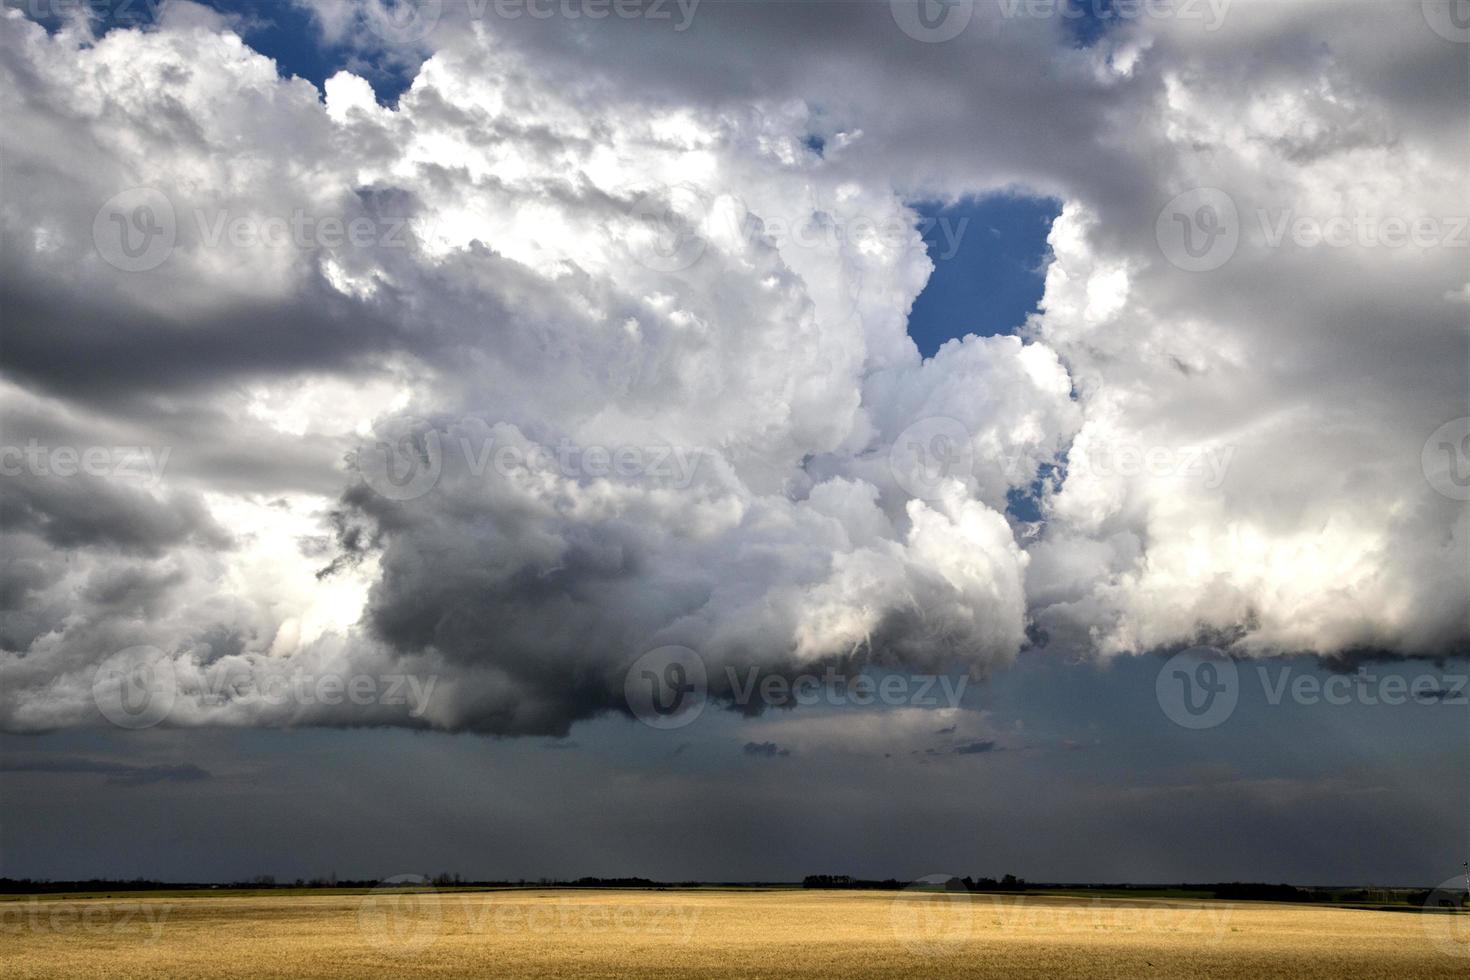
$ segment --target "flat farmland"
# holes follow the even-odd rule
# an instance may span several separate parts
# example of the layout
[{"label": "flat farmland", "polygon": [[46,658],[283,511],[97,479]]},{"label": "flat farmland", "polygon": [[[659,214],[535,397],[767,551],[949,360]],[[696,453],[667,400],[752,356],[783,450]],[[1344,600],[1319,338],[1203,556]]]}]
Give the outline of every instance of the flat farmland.
[{"label": "flat farmland", "polygon": [[1470,916],[1258,903],[919,892],[672,889],[659,891],[578,890],[378,891],[356,894],[170,895],[16,898],[0,901],[0,959],[8,979],[99,976],[135,978],[389,977],[837,977],[991,977],[1388,978],[1470,976]]}]

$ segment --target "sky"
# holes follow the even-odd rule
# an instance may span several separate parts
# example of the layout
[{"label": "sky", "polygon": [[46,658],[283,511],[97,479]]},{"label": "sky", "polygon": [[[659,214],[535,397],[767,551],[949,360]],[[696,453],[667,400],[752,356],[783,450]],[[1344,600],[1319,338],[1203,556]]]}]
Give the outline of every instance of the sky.
[{"label": "sky", "polygon": [[1432,886],[1455,876],[1470,849],[1470,194],[1470,39],[1446,3],[1155,4],[667,3],[636,5],[224,1],[91,7],[7,3],[0,25],[0,91],[6,176],[0,199],[0,876],[201,880],[452,873],[487,879],[637,875],[670,880],[794,880],[808,874],[1020,876],[1043,881],[1275,881]]},{"label": "sky", "polygon": [[935,268],[912,305],[906,330],[923,356],[932,357],[943,343],[972,333],[983,336],[1016,333],[1036,309],[1045,289],[1046,235],[1060,211],[1059,201],[999,194],[977,200],[967,199],[947,205],[938,201],[914,203],[926,251]]}]

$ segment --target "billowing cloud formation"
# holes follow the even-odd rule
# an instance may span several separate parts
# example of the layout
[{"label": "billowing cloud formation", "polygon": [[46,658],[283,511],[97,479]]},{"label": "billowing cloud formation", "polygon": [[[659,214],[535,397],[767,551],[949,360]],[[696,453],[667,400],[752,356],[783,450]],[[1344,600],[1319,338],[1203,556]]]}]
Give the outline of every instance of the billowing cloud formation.
[{"label": "billowing cloud formation", "polygon": [[[865,4],[838,24],[817,4],[740,5],[705,11],[687,32],[628,20],[551,26],[454,10],[423,36],[362,35],[361,48],[416,67],[412,86],[389,108],[361,76],[287,80],[219,17],[179,4],[155,26],[92,37],[80,21],[51,34],[12,10],[3,19],[5,379],[4,567],[0,715],[15,730],[94,722],[119,651],[167,671],[173,724],[405,724],[501,733],[564,733],[574,720],[623,707],[623,673],[646,650],[675,643],[699,651],[718,699],[728,668],[788,672],[845,660],[986,673],[1031,643],[1104,656],[1213,639],[1250,655],[1276,652],[1450,654],[1466,649],[1466,509],[1421,452],[1431,431],[1467,414],[1465,201],[1464,46],[1433,31],[1416,8],[1363,10],[1355,19],[1245,6],[1216,26],[1154,17],[1077,48],[1067,23],[976,9],[974,24],[941,45],[907,37],[887,7]],[[908,201],[1002,191],[1060,196],[1044,303],[1019,336],[965,336],[923,361],[905,333],[907,311],[931,270]],[[1294,225],[1345,216],[1437,229],[1410,243],[1307,243]],[[379,23],[366,8],[321,21],[336,41]],[[1043,520],[1024,521],[1006,506],[1016,493],[1033,497]]]}]

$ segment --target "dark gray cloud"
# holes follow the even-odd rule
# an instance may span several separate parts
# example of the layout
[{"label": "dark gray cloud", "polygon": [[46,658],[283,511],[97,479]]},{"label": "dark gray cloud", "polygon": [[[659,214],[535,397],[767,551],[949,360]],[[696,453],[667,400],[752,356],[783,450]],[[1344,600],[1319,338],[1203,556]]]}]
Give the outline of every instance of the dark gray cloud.
[{"label": "dark gray cloud", "polygon": [[[753,721],[708,710],[694,724],[670,733],[609,716],[578,728],[579,751],[548,753],[541,739],[486,739],[399,730],[73,730],[40,737],[0,736],[0,759],[31,758],[41,746],[67,757],[120,759],[139,766],[191,762],[215,774],[211,781],[152,783],[82,805],[103,775],[4,772],[0,816],[6,835],[0,875],[66,877],[147,875],[176,880],[238,880],[255,875],[373,877],[440,869],[483,878],[641,874],[665,880],[794,880],[824,870],[872,878],[1013,873],[1034,881],[1120,881],[1286,880],[1297,883],[1434,885],[1459,870],[1470,759],[1462,750],[1464,707],[1268,704],[1251,685],[1232,719],[1214,732],[1188,731],[1167,720],[1154,701],[1155,661],[1126,657],[1105,668],[1070,665],[1045,654],[1029,654],[977,690],[999,731],[1023,721],[1034,750],[912,760],[888,738],[861,739],[865,712],[817,712],[845,740],[807,751],[812,712],[781,712]],[[739,750],[746,740],[792,748],[786,759],[755,759]],[[1308,657],[1289,662],[1297,673],[1327,680]],[[1401,663],[1406,673],[1434,672],[1429,663]],[[933,716],[921,714],[918,735],[931,737]],[[1067,739],[1089,746],[1084,753],[1062,747]],[[127,848],[117,846],[117,828],[126,827]]]},{"label": "dark gray cloud", "polygon": [[214,549],[228,549],[232,544],[230,533],[216,522],[197,494],[175,490],[159,498],[145,491],[80,474],[66,477],[28,476],[7,477],[0,487],[0,519],[9,532],[34,534],[60,549],[106,548],[153,558],[183,544],[195,544]]},{"label": "dark gray cloud", "polygon": [[950,751],[956,755],[971,755],[988,753],[994,751],[998,748],[997,743],[992,740],[971,740],[954,746]]}]

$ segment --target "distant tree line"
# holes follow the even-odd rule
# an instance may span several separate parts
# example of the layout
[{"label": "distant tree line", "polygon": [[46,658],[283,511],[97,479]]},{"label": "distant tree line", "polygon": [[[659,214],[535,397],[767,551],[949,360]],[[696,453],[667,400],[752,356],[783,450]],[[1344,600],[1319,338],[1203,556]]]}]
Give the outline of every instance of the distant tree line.
[{"label": "distant tree line", "polygon": [[[1302,888],[1286,884],[1275,884],[1232,882],[1208,886],[1217,899],[1243,901],[1303,902],[1307,903],[1394,904],[1403,903],[1420,907],[1428,905],[1435,892],[1429,889],[1377,888]],[[1453,907],[1458,900],[1453,893],[1441,892],[1435,905],[1442,907]]]},{"label": "distant tree line", "polygon": [[170,882],[151,879],[104,879],[48,880],[0,878],[0,894],[38,894],[72,892],[137,891],[217,889],[330,888],[362,889],[374,887],[380,883],[376,880],[342,880],[318,878],[279,882],[272,876],[262,875],[246,880],[230,882]]},{"label": "distant tree line", "polygon": [[[1032,883],[1008,873],[999,879],[987,877],[951,877],[930,887],[955,892],[1014,892],[1061,889],[1069,891],[1124,891],[1157,892],[1162,889],[1209,895],[1221,900],[1352,904],[1425,907],[1433,900],[1436,907],[1462,907],[1466,900],[1456,893],[1407,888],[1305,888],[1282,883],[1237,882],[1169,885]],[[0,878],[0,894],[36,894],[74,892],[128,892],[165,890],[334,888],[360,890],[374,888],[383,882],[376,879],[339,879],[334,875],[281,882],[269,874],[232,882],[168,882],[151,879],[118,879],[52,880]],[[586,888],[659,889],[707,885],[785,887],[787,882],[661,882],[641,877],[556,879],[468,880],[455,873],[423,874],[422,881],[438,888]],[[801,886],[808,889],[901,890],[912,883],[896,879],[862,879],[847,875],[820,874],[805,876]]]},{"label": "distant tree line", "polygon": [[1310,889],[1305,889],[1283,883],[1277,884],[1242,882],[1219,883],[1209,886],[1215,898],[1238,901],[1314,902],[1331,901],[1331,893]]},{"label": "distant tree line", "polygon": [[[1211,895],[1217,899],[1233,901],[1252,901],[1427,906],[1435,893],[1428,889],[1388,888],[1305,888],[1282,883],[1237,882],[1158,885],[1123,884],[1102,885],[1084,884],[1029,883],[1023,878],[1008,873],[999,879],[984,877],[953,877],[931,884],[932,889],[956,892],[1021,892],[1029,890],[1081,890],[1157,892],[1162,889]],[[901,890],[913,884],[895,879],[862,879],[847,875],[820,874],[806,876],[801,884],[808,889]],[[1452,907],[1457,899],[1442,893],[1436,900],[1436,906]]]},{"label": "distant tree line", "polygon": [[[169,882],[152,879],[110,879],[56,880],[0,878],[0,894],[28,894],[82,892],[220,889],[260,890],[265,889],[304,889],[319,888],[370,889],[382,883],[379,879],[340,879],[333,875],[280,881],[274,875],[259,875],[243,880],[224,882]],[[427,874],[420,876],[424,883],[440,888],[469,887],[503,887],[608,888],[668,888],[669,884],[641,877],[603,878],[586,876],[573,880],[547,878],[506,880],[466,880],[459,873],[441,872],[431,876]],[[680,884],[692,888],[704,883],[691,881]]]},{"label": "distant tree line", "polygon": [[142,879],[125,880],[97,879],[62,881],[0,878],[0,894],[29,894],[63,892],[136,891],[198,887],[209,886],[189,884],[182,885]]},{"label": "distant tree line", "polygon": [[[896,890],[908,887],[910,883],[895,879],[873,880],[859,879],[845,875],[810,875],[803,879],[803,887],[811,889],[841,889]],[[1007,873],[999,880],[992,878],[951,877],[942,883],[944,890],[977,892],[1000,891],[1024,891],[1027,887],[1026,880]]]}]

